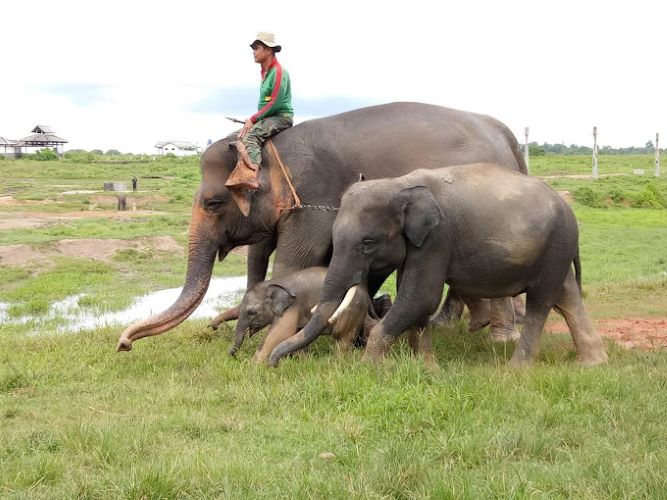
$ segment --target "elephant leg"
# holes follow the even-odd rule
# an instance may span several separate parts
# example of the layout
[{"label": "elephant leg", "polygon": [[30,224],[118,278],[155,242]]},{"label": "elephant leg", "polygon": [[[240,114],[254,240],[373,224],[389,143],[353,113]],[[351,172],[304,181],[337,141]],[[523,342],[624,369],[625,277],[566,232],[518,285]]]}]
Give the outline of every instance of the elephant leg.
[{"label": "elephant leg", "polygon": [[525,295],[521,294],[516,296],[512,299],[515,315],[515,320],[516,324],[523,324],[525,317],[526,312]]},{"label": "elephant leg", "polygon": [[514,310],[512,300],[510,297],[490,299],[490,312],[491,316],[490,321],[491,326],[490,337],[493,342],[504,342],[518,340],[521,336],[516,327],[514,316]]},{"label": "elephant leg", "polygon": [[560,295],[554,307],[565,319],[574,342],[577,353],[577,360],[584,365],[595,365],[607,362],[608,358],[601,337],[597,332],[584,307],[579,289],[571,269],[564,284]]},{"label": "elephant leg", "polygon": [[219,325],[227,321],[234,320],[238,319],[240,312],[240,306],[236,306],[232,308],[225,311],[213,318],[209,324],[209,327],[216,331]]},{"label": "elephant leg", "polygon": [[369,335],[365,351],[361,361],[373,361],[381,359],[385,357],[389,350],[396,340],[396,336],[386,334],[384,328],[384,321],[379,321],[372,329]]},{"label": "elephant leg", "polygon": [[461,297],[450,288],[449,288],[442,305],[438,313],[432,322],[434,325],[444,326],[461,318],[464,311],[464,303]]},{"label": "elephant leg", "polygon": [[434,369],[438,369],[438,364],[433,351],[432,342],[432,326],[429,325],[423,328],[411,328],[409,332],[408,341],[414,355],[417,356],[421,356],[427,367]]},{"label": "elephant leg", "polygon": [[491,301],[488,299],[482,299],[461,295],[461,298],[470,311],[470,319],[468,328],[470,332],[475,332],[489,325],[491,321]]},{"label": "elephant leg", "polygon": [[298,311],[295,307],[294,309],[287,309],[279,319],[272,324],[262,344],[255,354],[253,360],[257,363],[264,362],[268,357],[276,346],[285,340],[293,336],[296,332],[298,325],[299,315]]},{"label": "elephant leg", "polygon": [[546,319],[551,308],[552,307],[543,300],[538,300],[532,297],[528,293],[527,300],[526,315],[523,330],[509,364],[518,367],[530,365],[537,355],[539,348],[539,340],[543,330]]}]

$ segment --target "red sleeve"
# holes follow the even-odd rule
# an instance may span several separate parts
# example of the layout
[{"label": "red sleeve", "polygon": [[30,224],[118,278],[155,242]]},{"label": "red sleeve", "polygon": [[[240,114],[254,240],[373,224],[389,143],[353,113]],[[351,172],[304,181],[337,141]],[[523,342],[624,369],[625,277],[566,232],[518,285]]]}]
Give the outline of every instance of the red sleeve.
[{"label": "red sleeve", "polygon": [[278,101],[276,98],[279,94],[281,89],[282,77],[282,69],[280,64],[276,64],[276,71],[274,83],[274,87],[271,94],[271,100],[256,113],[250,117],[251,121],[255,124],[259,118],[269,113],[272,108],[276,107]]}]

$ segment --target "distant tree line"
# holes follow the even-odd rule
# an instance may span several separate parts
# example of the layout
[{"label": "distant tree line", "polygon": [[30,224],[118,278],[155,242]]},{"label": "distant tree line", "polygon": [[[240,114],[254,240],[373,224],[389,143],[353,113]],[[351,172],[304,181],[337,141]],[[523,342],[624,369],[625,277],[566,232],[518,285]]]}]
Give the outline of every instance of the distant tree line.
[{"label": "distant tree line", "polygon": [[[536,142],[528,143],[530,156],[559,155],[592,155],[592,147],[572,144],[568,146],[564,144],[554,144],[544,143],[540,145]],[[655,150],[653,142],[649,140],[644,147],[636,147],[636,146],[621,148],[613,148],[610,146],[604,146],[598,147],[598,154],[615,155],[625,155],[648,154],[653,154]],[[661,148],[661,153],[666,150]]]}]

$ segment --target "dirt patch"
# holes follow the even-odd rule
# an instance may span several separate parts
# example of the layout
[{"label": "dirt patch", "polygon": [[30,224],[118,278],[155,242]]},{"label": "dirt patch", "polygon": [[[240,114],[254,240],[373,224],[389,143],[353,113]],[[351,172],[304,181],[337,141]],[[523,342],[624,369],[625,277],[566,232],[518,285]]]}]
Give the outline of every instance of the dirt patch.
[{"label": "dirt patch", "polygon": [[31,205],[42,205],[51,204],[54,202],[51,200],[16,200],[12,195],[7,195],[5,196],[0,196],[0,206],[8,206]]},{"label": "dirt patch", "polygon": [[150,210],[131,210],[122,212],[113,210],[86,210],[82,211],[60,212],[12,212],[0,213],[0,230],[38,227],[51,224],[55,221],[59,221],[76,220],[94,218],[101,218],[123,220],[150,215],[160,215],[161,212]]},{"label": "dirt patch", "polygon": [[19,266],[37,262],[43,265],[45,261],[52,257],[63,256],[82,258],[88,258],[94,260],[109,261],[117,251],[127,249],[166,251],[181,256],[185,254],[183,247],[171,237],[167,236],[146,237],[129,240],[115,239],[65,239],[45,248],[36,248],[29,245],[14,245],[0,246],[0,265]]},{"label": "dirt patch", "polygon": [[[596,329],[601,335],[610,339],[621,346],[627,348],[636,348],[646,350],[667,349],[667,318],[644,318],[628,317],[624,318],[598,319],[595,323]],[[545,331],[556,333],[569,333],[566,323],[561,320],[550,322],[545,326]]]},{"label": "dirt patch", "polygon": [[[131,208],[133,204],[137,207],[141,207],[152,206],[157,203],[165,203],[169,201],[171,197],[159,195],[149,195],[151,196],[133,197],[127,197],[127,204],[128,208]],[[90,197],[91,202],[100,207],[110,207],[115,208],[117,204],[117,195],[95,195]]]}]

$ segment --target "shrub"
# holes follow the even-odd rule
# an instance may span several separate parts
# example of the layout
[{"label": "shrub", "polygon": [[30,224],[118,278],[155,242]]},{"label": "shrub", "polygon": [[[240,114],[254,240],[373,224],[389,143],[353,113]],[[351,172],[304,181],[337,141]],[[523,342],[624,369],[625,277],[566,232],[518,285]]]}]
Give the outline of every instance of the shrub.
[{"label": "shrub", "polygon": [[583,205],[588,206],[594,208],[600,208],[604,206],[603,199],[601,195],[597,192],[587,187],[583,187],[576,190],[574,196],[575,200]]},{"label": "shrub", "polygon": [[618,189],[616,188],[612,188],[609,192],[609,197],[613,203],[619,204],[622,203],[622,202],[625,197],[623,193]]},{"label": "shrub", "polygon": [[638,196],[633,206],[637,207],[658,209],[667,208],[667,201],[654,183],[649,183],[645,188]]},{"label": "shrub", "polygon": [[80,163],[89,163],[93,161],[95,157],[93,154],[88,152],[84,150],[72,150],[65,153],[65,158],[73,162]]},{"label": "shrub", "polygon": [[49,148],[44,148],[39,150],[35,154],[35,159],[39,161],[50,161],[57,160],[58,156],[54,150]]}]

